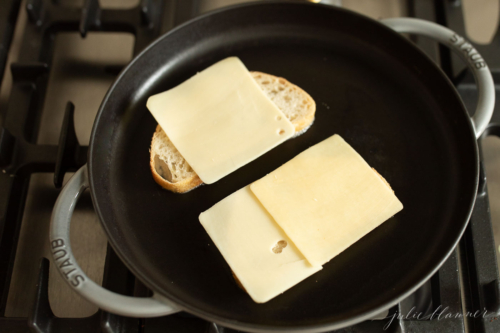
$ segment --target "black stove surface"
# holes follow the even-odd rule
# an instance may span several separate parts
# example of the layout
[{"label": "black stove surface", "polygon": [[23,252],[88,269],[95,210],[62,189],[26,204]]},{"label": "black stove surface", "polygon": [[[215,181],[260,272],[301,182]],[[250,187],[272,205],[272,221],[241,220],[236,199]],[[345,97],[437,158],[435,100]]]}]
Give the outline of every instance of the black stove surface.
[{"label": "black stove surface", "polygon": [[[82,8],[62,7],[52,0],[27,0],[21,9],[21,0],[2,0],[0,7],[0,78],[6,70],[6,62],[19,10],[27,10],[29,20],[24,30],[20,60],[11,66],[13,83],[8,106],[0,111],[0,243],[0,332],[147,332],[211,332],[216,333],[235,332],[185,313],[179,313],[165,317],[142,319],[121,317],[101,310],[88,318],[58,318],[53,314],[48,300],[49,260],[44,258],[40,263],[39,276],[30,314],[27,318],[6,317],[5,312],[29,181],[32,174],[41,172],[54,173],[54,187],[60,188],[66,172],[74,171],[86,163],[87,147],[79,144],[73,127],[74,105],[68,101],[58,145],[37,145],[36,140],[53,56],[54,36],[61,32],[79,32],[83,38],[90,31],[129,32],[135,35],[134,55],[164,32],[196,15],[198,11],[199,0],[141,0],[138,6],[128,9],[101,9],[98,0],[85,0]],[[435,275],[415,293],[379,317],[335,332],[500,332],[500,288],[484,167],[481,162],[481,180],[476,203],[470,223],[457,249]],[[438,62],[455,84],[469,110],[474,110],[477,97],[477,90],[472,77],[463,64],[446,49],[426,39],[414,39],[416,43]],[[431,20],[449,27],[461,35],[465,35],[464,20],[460,1],[434,0],[416,1],[408,0],[407,5],[410,16]],[[122,264],[108,245],[103,286],[113,291],[127,295],[146,296],[150,293]],[[500,77],[500,35],[496,35],[494,42],[487,46],[475,45],[491,68],[496,82]],[[500,136],[500,110],[495,110],[492,121],[484,136],[493,135]],[[107,69],[116,74],[120,69],[111,67]]]}]

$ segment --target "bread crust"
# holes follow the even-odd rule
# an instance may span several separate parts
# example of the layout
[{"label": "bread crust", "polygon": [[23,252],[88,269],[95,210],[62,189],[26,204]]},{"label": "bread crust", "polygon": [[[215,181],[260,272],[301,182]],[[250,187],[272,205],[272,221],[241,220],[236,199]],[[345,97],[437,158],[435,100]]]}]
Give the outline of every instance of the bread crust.
[{"label": "bread crust", "polygon": [[[157,173],[155,166],[154,156],[155,156],[154,152],[150,148],[150,166],[153,178],[160,186],[167,190],[177,193],[185,193],[199,186],[203,183],[199,176],[195,174],[195,176],[186,178],[178,182],[174,183],[170,182]],[[156,129],[155,133],[161,131],[161,127],[158,125]],[[153,135],[151,146],[152,147],[156,137]]]},{"label": "bread crust", "polygon": [[375,168],[372,168],[372,169],[380,178],[394,194],[394,191],[390,185],[384,177],[379,173],[377,171]]},{"label": "bread crust", "polygon": [[[202,180],[195,174],[191,177],[186,178],[176,182],[170,182],[164,178],[156,171],[155,160],[156,155],[153,148],[156,137],[157,136],[153,135],[150,151],[150,167],[154,181],[165,189],[177,193],[185,193],[203,184]],[[307,102],[310,111],[303,117],[297,118],[291,121],[295,128],[295,133],[298,133],[306,129],[311,125],[315,118],[316,104],[310,95],[302,89],[283,78],[260,72],[251,72],[252,76],[261,75],[273,80],[279,80],[280,82],[288,87],[298,91]],[[162,130],[160,126],[158,125],[155,132],[156,133]]]}]

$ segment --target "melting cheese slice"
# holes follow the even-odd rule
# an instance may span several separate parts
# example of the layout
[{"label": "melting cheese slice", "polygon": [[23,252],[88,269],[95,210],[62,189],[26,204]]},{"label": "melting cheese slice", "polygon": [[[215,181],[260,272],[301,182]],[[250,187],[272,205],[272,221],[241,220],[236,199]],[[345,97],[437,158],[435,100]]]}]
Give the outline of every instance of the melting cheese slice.
[{"label": "melting cheese slice", "polygon": [[340,253],[402,209],[404,207],[389,187],[370,167],[357,152],[338,135],[334,135],[300,154],[282,166],[251,185],[251,189],[262,204],[310,263],[314,265],[322,265]]},{"label": "melting cheese slice", "polygon": [[234,56],[221,61],[204,70],[176,87],[167,91],[150,97],[147,102],[147,107],[175,146],[204,183],[211,184],[260,156],[294,135],[294,126],[260,88],[241,61]]},{"label": "melting cheese slice", "polygon": [[[267,301],[282,293],[304,279],[322,269],[321,266],[312,266],[297,249],[255,197],[248,185],[227,197],[206,211],[200,214],[199,220],[245,289],[255,302],[262,303]],[[272,251],[281,240],[287,243],[286,247],[281,247],[281,253],[276,253]]]}]

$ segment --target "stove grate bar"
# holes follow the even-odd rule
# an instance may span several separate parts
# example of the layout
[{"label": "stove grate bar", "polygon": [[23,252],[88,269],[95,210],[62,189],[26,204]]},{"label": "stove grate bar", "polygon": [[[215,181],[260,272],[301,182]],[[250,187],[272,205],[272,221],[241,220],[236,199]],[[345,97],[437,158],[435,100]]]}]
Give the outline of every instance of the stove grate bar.
[{"label": "stove grate bar", "polygon": [[85,164],[87,158],[88,146],[80,146],[76,134],[74,123],[74,105],[72,102],[68,102],[66,108],[59,141],[57,157],[55,165],[54,180],[54,186],[61,189],[65,173],[71,171],[75,171]]}]

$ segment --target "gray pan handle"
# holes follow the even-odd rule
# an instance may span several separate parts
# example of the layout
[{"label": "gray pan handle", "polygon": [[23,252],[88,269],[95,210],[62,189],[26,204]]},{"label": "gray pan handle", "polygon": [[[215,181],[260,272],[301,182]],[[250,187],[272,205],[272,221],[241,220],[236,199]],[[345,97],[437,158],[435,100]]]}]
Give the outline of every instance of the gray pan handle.
[{"label": "gray pan handle", "polygon": [[492,116],[495,102],[495,89],[493,79],[490,71],[484,60],[474,47],[462,37],[446,27],[424,20],[412,18],[392,18],[381,20],[383,24],[400,33],[407,33],[421,35],[435,40],[449,47],[465,61],[475,77],[479,93],[477,106],[474,115],[471,120],[475,130],[476,138],[479,138],[487,126]]},{"label": "gray pan handle", "polygon": [[54,263],[64,279],[73,290],[92,303],[109,312],[125,316],[134,317],[156,317],[171,314],[180,311],[178,307],[171,304],[166,300],[157,295],[146,298],[131,297],[118,294],[105,289],[94,282],[84,273],[77,263],[73,255],[70,244],[70,227],[71,217],[75,208],[76,203],[81,195],[89,186],[87,171],[87,166],[85,165],[77,171],[65,186],[61,192],[57,200],[51,217],[50,238],[50,247]]}]

